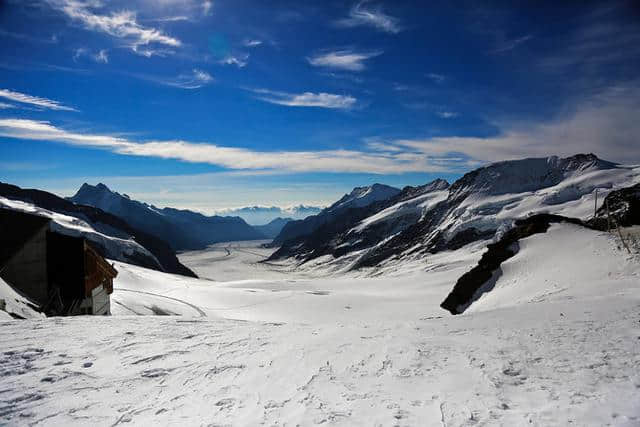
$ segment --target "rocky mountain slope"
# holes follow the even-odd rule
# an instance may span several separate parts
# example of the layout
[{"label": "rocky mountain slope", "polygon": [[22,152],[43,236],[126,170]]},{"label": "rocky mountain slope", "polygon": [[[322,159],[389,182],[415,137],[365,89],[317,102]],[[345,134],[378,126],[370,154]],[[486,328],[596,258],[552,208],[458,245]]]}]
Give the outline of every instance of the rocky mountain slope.
[{"label": "rocky mountain slope", "polygon": [[313,233],[316,230],[322,225],[332,221],[343,212],[352,209],[363,208],[375,203],[389,199],[397,195],[400,191],[399,189],[381,184],[375,184],[365,187],[357,187],[350,193],[345,195],[339,200],[316,215],[310,216],[302,220],[292,221],[285,225],[282,230],[274,240],[272,246],[278,246],[289,240]]},{"label": "rocky mountain slope", "polygon": [[169,242],[174,250],[201,249],[213,243],[228,241],[261,239],[265,237],[239,217],[206,216],[192,211],[169,208],[160,209],[152,205],[130,199],[127,195],[110,190],[107,186],[101,183],[94,186],[85,183],[70,200],[76,203],[94,206],[122,218],[135,227],[151,234],[156,235]]},{"label": "rocky mountain slope", "polygon": [[[350,252],[360,250],[371,247],[389,236],[399,232],[408,226],[418,221],[424,212],[441,200],[446,197],[448,185],[446,181],[439,179],[419,187],[407,187],[386,200],[379,200],[363,206],[351,206],[333,210],[325,219],[326,221],[310,233],[287,240],[282,245],[269,259],[273,260],[293,256],[301,260],[309,260],[325,255],[331,255],[339,257]],[[345,198],[331,206],[338,206]],[[354,192],[362,190],[358,187]]]},{"label": "rocky mountain slope", "polygon": [[122,219],[118,217],[94,207],[77,204],[47,192],[31,189],[25,189],[5,183],[0,183],[0,207],[35,213],[51,218],[57,231],[70,235],[81,235],[87,238],[98,251],[105,257],[162,271],[195,277],[194,273],[179,262],[173,250],[167,242],[153,235],[133,227]]}]

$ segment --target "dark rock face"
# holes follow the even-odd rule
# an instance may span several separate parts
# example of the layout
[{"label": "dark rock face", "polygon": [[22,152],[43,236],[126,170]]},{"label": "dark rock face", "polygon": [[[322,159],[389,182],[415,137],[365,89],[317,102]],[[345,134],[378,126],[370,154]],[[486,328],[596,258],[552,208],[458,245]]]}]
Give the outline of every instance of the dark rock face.
[{"label": "dark rock face", "polygon": [[500,274],[500,265],[519,251],[518,241],[522,239],[538,233],[545,233],[552,223],[566,222],[579,225],[584,225],[581,220],[550,214],[538,214],[525,219],[517,220],[514,227],[504,234],[500,240],[487,246],[487,250],[482,256],[477,266],[459,278],[451,292],[440,306],[453,314],[460,314],[483,293],[489,291],[493,286],[493,278]]},{"label": "dark rock face", "polygon": [[596,212],[596,217],[589,220],[590,225],[602,230],[606,230],[609,226],[608,222],[607,205],[612,222],[611,227],[618,225],[624,227],[635,225],[640,225],[640,183],[633,186],[613,191],[607,195],[602,205]]},{"label": "dark rock face", "polygon": [[54,212],[77,217],[91,224],[98,231],[106,235],[119,238],[128,238],[133,237],[136,242],[145,248],[156,257],[160,266],[151,258],[145,257],[141,254],[135,254],[123,259],[119,254],[109,253],[107,249],[94,242],[91,243],[102,256],[137,265],[144,267],[192,277],[197,277],[193,272],[179,262],[174,252],[167,242],[153,235],[139,230],[131,226],[122,219],[118,217],[94,207],[77,204],[44,191],[29,189],[25,189],[5,183],[0,183],[0,196],[10,199],[23,201]]},{"label": "dark rock face", "polygon": [[239,217],[206,216],[192,211],[169,208],[160,209],[148,204],[133,200],[126,196],[113,191],[103,184],[92,186],[85,183],[70,200],[76,203],[94,206],[124,219],[135,227],[148,233],[158,236],[169,243],[174,250],[202,249],[211,244],[225,241],[242,240],[253,240],[265,237]]}]

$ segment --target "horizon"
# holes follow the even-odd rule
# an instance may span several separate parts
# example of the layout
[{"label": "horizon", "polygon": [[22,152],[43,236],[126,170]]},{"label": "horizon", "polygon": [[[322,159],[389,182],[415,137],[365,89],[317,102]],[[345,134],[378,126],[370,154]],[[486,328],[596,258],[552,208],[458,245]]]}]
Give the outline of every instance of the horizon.
[{"label": "horizon", "polygon": [[594,152],[602,159],[628,164],[640,162],[640,144],[634,139],[640,129],[640,50],[639,9],[630,1],[557,6],[550,1],[527,7],[491,2],[479,4],[436,2],[426,9],[416,2],[336,1],[302,5],[282,0],[266,6],[250,1],[171,0],[99,3],[76,0],[8,1],[0,5],[2,56],[0,60],[0,179],[9,183],[49,191],[62,196],[72,196],[84,182],[104,182],[114,191],[156,206],[188,209],[209,214],[254,206],[328,206],[355,187],[381,183],[399,188],[424,184],[440,177],[451,182],[472,169],[499,160]]}]

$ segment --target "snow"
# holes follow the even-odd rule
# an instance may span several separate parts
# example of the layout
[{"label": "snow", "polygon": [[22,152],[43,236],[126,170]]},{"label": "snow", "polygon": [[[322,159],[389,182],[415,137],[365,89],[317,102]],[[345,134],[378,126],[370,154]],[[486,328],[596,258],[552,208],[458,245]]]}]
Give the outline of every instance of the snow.
[{"label": "snow", "polygon": [[0,320],[11,319],[12,317],[9,313],[19,316],[26,319],[29,318],[41,318],[45,316],[33,309],[33,305],[29,300],[18,293],[1,278],[0,279],[0,300],[4,300],[5,304],[4,310],[0,310]]},{"label": "snow", "polygon": [[398,194],[400,190],[396,188],[381,184],[373,184],[372,186],[364,187],[357,187],[353,189],[351,193],[345,195],[339,200],[324,211],[329,212],[334,212],[338,209],[364,207],[369,205],[374,202],[388,199]]},{"label": "snow", "polygon": [[415,215],[418,219],[427,211],[438,203],[446,199],[448,195],[448,191],[434,191],[396,204],[385,209],[363,220],[349,232],[361,233],[365,229],[381,222],[385,222],[397,219],[401,217]]},{"label": "snow", "polygon": [[[212,264],[234,263],[217,271],[207,265],[207,252],[181,254],[183,262],[217,280],[191,279],[118,263],[111,317],[54,318],[0,322],[0,391],[0,423],[63,425],[246,425],[484,425],[604,425],[631,426],[640,424],[639,260],[620,251],[614,236],[567,225],[553,225],[549,232],[522,240],[520,252],[506,263],[493,291],[480,298],[464,315],[452,316],[437,307],[458,277],[476,263],[482,251],[478,244],[423,259],[383,264],[374,278],[363,272],[311,278],[307,272],[283,272],[284,266],[254,263],[269,254],[245,244],[214,247],[209,257],[219,257],[225,247],[232,254]],[[142,314],[173,312],[181,316],[132,316],[134,312]],[[252,278],[237,280],[243,264]]]},{"label": "snow", "polygon": [[[538,213],[549,213],[584,219],[593,216],[595,201],[595,190],[598,189],[598,208],[603,202],[604,198],[611,190],[630,186],[640,182],[640,168],[633,166],[618,166],[610,169],[593,169],[579,170],[570,174],[557,184],[536,190],[515,192],[508,190],[473,193],[466,198],[451,215],[445,218],[438,228],[444,231],[450,237],[463,230],[472,227],[482,230],[491,230],[510,225],[515,219]],[[525,168],[523,175],[516,180],[522,188],[522,183],[528,175]],[[489,184],[482,182],[477,186],[489,188]],[[513,190],[516,186],[507,184],[506,188]]]}]

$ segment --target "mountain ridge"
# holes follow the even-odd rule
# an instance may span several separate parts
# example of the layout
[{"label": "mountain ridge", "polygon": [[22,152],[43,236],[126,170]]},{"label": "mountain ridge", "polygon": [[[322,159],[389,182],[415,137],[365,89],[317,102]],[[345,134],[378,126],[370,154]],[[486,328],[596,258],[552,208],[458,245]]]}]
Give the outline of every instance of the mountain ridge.
[{"label": "mountain ridge", "polygon": [[225,241],[242,240],[257,240],[265,237],[239,217],[206,216],[197,212],[172,208],[158,208],[152,205],[132,199],[128,196],[113,191],[103,183],[98,183],[95,187],[85,182],[75,195],[67,198],[72,201],[97,207],[123,218],[137,227],[147,232],[161,237],[170,243],[174,250],[187,250],[202,249],[211,244]]}]

